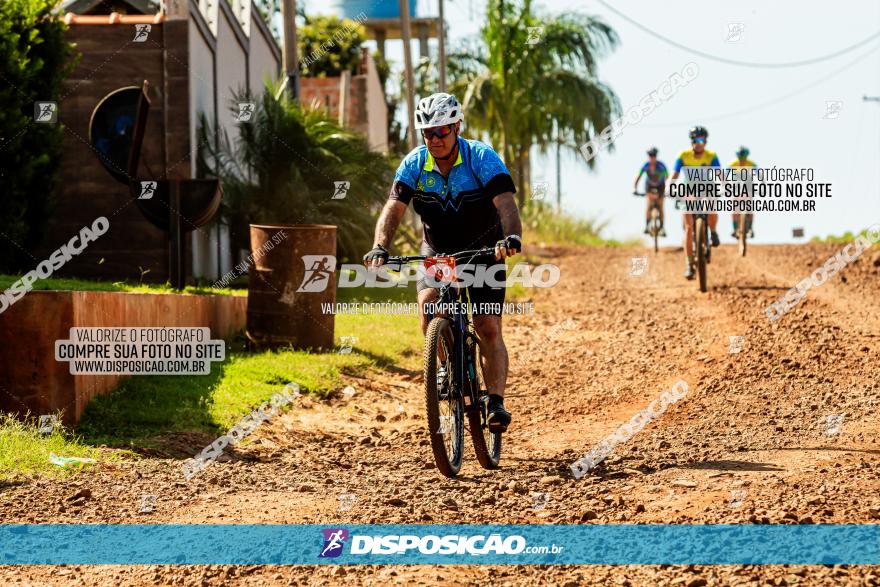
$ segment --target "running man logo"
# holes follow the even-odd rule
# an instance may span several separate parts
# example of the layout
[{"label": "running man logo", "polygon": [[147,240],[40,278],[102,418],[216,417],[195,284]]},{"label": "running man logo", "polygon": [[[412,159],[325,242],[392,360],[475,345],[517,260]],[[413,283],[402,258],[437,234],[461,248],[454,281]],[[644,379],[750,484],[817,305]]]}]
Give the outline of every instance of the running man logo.
[{"label": "running man logo", "polygon": [[344,545],[349,537],[349,530],[342,528],[331,528],[322,530],[323,538],[323,546],[318,558],[335,558],[342,554]]},{"label": "running man logo", "polygon": [[357,343],[358,339],[356,336],[342,336],[339,349],[338,354],[351,354],[353,345]]},{"label": "running man logo", "polygon": [[57,102],[34,102],[34,120],[38,123],[49,123],[53,124],[57,122]]},{"label": "running man logo", "polygon": [[728,506],[733,509],[736,509],[742,506],[745,500],[747,495],[747,491],[743,489],[736,490],[731,490],[731,496]]},{"label": "running man logo", "polygon": [[157,186],[157,181],[141,181],[141,192],[138,198],[142,200],[152,199],[155,193]]},{"label": "running man logo", "polygon": [[745,26],[744,23],[728,23],[728,29],[726,41],[729,42],[739,42],[742,38]]},{"label": "running man logo", "polygon": [[338,496],[340,502],[337,511],[341,512],[345,512],[350,511],[354,505],[356,498],[355,494],[349,493],[343,493]]},{"label": "running man logo", "polygon": [[541,41],[543,35],[544,27],[542,26],[537,26],[535,27],[528,27],[528,37],[526,42],[529,46],[533,46],[537,44]]},{"label": "running man logo", "polygon": [[333,200],[345,199],[345,198],[350,187],[350,182],[346,181],[334,181],[334,187],[335,191],[331,198]]},{"label": "running man logo", "polygon": [[133,37],[133,42],[145,42],[148,38],[148,36],[151,30],[151,24],[135,24],[135,30],[136,28],[134,39]]},{"label": "running man logo", "polygon": [[635,257],[631,259],[630,276],[642,276],[645,272],[648,266],[648,257]]},{"label": "running man logo", "polygon": [[454,419],[452,415],[440,415],[440,426],[437,433],[444,436],[449,435],[453,429]]},{"label": "running man logo", "polygon": [[745,337],[740,335],[730,335],[729,338],[728,354],[740,353],[744,347]]},{"label": "running man logo", "polygon": [[549,501],[550,497],[550,494],[546,492],[532,492],[531,495],[533,502],[532,510],[543,510]]},{"label": "running man logo", "polygon": [[40,415],[39,419],[39,423],[38,432],[41,434],[51,434],[56,426],[60,425],[57,415],[51,414],[53,415]]},{"label": "running man logo", "polygon": [[239,103],[239,112],[237,118],[237,122],[250,122],[254,113],[255,107],[255,103]]},{"label": "running man logo", "polygon": [[331,280],[334,274],[336,267],[336,260],[335,256],[325,255],[303,255],[302,258],[305,269],[303,280],[296,292],[299,293],[315,293],[324,291]]},{"label": "running man logo", "polygon": [[150,494],[142,494],[140,501],[139,513],[151,513],[155,511],[156,504],[157,500],[157,496]]},{"label": "running man logo", "polygon": [[840,100],[826,100],[826,111],[822,119],[838,119],[840,116],[843,102]]},{"label": "running man logo", "polygon": [[540,181],[534,183],[532,187],[532,200],[544,200],[547,194],[548,188],[548,183],[545,181]]},{"label": "running man logo", "polygon": [[835,436],[841,433],[845,414],[832,414],[825,417],[825,430],[824,432],[826,436]]}]

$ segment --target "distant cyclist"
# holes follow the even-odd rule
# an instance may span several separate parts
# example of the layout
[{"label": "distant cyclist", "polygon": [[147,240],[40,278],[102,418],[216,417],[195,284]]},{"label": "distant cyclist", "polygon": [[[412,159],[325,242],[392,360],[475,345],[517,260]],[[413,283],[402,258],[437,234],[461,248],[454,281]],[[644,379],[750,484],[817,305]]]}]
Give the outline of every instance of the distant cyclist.
[{"label": "distant cyclist", "polygon": [[645,192],[648,196],[646,211],[646,224],[644,233],[650,235],[651,209],[653,200],[657,199],[659,203],[660,218],[661,224],[660,236],[666,236],[664,220],[664,203],[665,184],[668,177],[668,171],[664,163],[657,159],[658,151],[656,147],[651,147],[647,152],[648,160],[641,168],[634,182],[634,192],[638,192],[638,184],[642,176],[645,175]]},{"label": "distant cyclist", "polygon": [[[750,153],[749,149],[745,146],[741,146],[736,153],[737,159],[730,164],[730,167],[758,167],[755,163],[748,158]],[[748,238],[754,238],[753,225],[753,214],[747,213],[745,216],[745,224]],[[738,226],[740,214],[732,214],[733,226],[733,232],[732,237],[738,238]]]},{"label": "distant cyclist", "polygon": [[[683,167],[720,167],[719,159],[715,153],[705,148],[709,132],[702,126],[695,126],[688,133],[692,143],[692,148],[681,152],[674,166],[674,173],[671,179],[673,182],[677,180]],[[684,213],[683,218],[685,233],[685,243],[686,264],[685,277],[689,279],[694,279],[694,258],[692,254],[694,234],[694,215]],[[713,247],[719,246],[720,242],[716,229],[718,214],[707,214],[711,235],[711,243]]]}]

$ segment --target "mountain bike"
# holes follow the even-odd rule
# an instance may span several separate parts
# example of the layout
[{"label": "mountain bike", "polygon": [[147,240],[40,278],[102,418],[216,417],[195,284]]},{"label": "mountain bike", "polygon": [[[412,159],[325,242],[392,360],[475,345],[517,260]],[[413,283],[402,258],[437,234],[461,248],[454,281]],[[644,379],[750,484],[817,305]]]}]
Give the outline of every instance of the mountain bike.
[{"label": "mountain bike", "polygon": [[747,226],[746,214],[740,214],[737,224],[736,237],[739,244],[739,250],[742,257],[746,256],[747,244],[747,238],[749,226]]},{"label": "mountain bike", "polygon": [[707,266],[711,260],[711,244],[709,230],[708,214],[696,214],[694,220],[694,255],[696,259],[700,291],[707,292]]},{"label": "mountain bike", "polygon": [[[707,292],[707,266],[711,260],[711,243],[709,231],[708,213],[701,213],[699,214],[694,214],[694,249],[690,253],[696,260],[700,291]],[[685,209],[684,203],[680,201],[676,201],[674,205],[676,210],[681,210]]]},{"label": "mountain bike", "polygon": [[[663,227],[660,208],[658,191],[653,190],[647,192],[656,195],[651,200],[651,206],[648,226],[650,235],[653,239],[655,253],[659,252],[659,237]],[[647,193],[636,191],[633,195],[645,197]]]},{"label": "mountain bike", "polygon": [[449,314],[432,315],[426,333],[423,358],[426,411],[431,445],[436,465],[445,477],[455,477],[460,470],[463,454],[465,417],[479,465],[487,469],[494,469],[499,466],[501,451],[501,433],[488,429],[488,392],[483,385],[482,360],[470,313],[471,304],[466,288],[455,287],[455,269],[461,260],[467,259],[465,265],[482,258],[495,260],[495,250],[489,247],[447,255],[423,256],[391,256],[385,264],[401,266],[416,261],[423,262],[430,276],[442,283],[436,303],[443,309],[453,309]]}]

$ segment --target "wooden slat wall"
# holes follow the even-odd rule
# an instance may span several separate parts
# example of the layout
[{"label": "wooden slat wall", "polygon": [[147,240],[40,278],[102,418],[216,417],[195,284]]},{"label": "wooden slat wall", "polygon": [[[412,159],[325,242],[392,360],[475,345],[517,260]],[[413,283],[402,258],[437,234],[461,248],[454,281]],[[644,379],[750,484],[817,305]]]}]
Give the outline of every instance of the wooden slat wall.
[{"label": "wooden slat wall", "polygon": [[175,77],[169,77],[168,104],[175,104],[171,119],[173,131],[169,135],[169,160],[176,162],[171,177],[190,177],[189,144],[188,88],[185,65],[188,60],[186,19],[153,25],[146,42],[133,43],[135,25],[72,25],[66,34],[82,54],[81,62],[64,84],[63,97],[59,104],[59,121],[66,126],[60,184],[56,191],[56,205],[46,236],[35,257],[43,259],[100,215],[110,220],[110,230],[63,267],[59,275],[113,280],[120,279],[138,279],[142,269],[149,269],[147,281],[163,281],[167,278],[168,254],[166,234],[145,220],[129,196],[127,187],[114,179],[103,169],[89,143],[88,125],[94,107],[109,92],[128,85],[140,85],[144,79],[149,81],[151,106],[141,157],[139,178],[160,177],[166,173],[165,132],[163,108],[165,85],[162,47],[165,43],[177,59],[169,59],[168,68]]}]

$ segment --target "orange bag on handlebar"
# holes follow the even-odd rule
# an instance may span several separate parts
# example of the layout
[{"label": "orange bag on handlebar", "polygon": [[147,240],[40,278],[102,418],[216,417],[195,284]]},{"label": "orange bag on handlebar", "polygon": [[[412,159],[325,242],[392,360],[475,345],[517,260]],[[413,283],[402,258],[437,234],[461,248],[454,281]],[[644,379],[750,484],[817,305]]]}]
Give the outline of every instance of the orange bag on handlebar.
[{"label": "orange bag on handlebar", "polygon": [[424,266],[426,270],[426,275],[439,283],[458,281],[455,274],[456,262],[455,257],[449,256],[436,256],[426,258],[424,262]]}]

